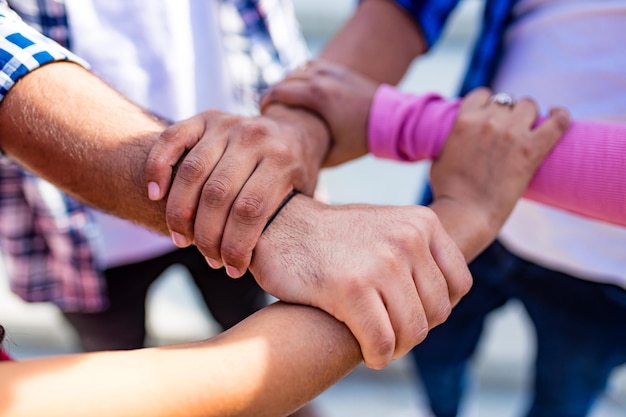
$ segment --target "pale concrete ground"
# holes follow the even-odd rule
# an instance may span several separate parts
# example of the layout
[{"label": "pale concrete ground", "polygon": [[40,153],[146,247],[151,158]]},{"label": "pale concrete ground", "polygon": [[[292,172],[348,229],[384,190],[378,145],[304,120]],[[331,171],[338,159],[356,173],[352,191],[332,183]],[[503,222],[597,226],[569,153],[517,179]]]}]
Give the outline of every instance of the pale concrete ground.
[{"label": "pale concrete ground", "polygon": [[[525,314],[519,305],[511,304],[489,320],[473,371],[475,377],[460,417],[511,417],[519,415],[527,397],[527,386],[532,355],[532,332]],[[314,401],[325,417],[427,417],[423,398],[409,362],[402,358],[383,371],[372,371],[362,366]],[[419,194],[427,167],[422,164],[413,165],[393,163],[364,158],[345,166],[324,172],[319,185],[331,201],[339,203],[366,202],[385,204],[412,204]],[[148,325],[152,344],[164,344],[209,337],[218,329],[204,309],[183,268],[170,268],[152,291],[148,303],[149,314]],[[17,359],[77,352],[76,338],[53,306],[42,304],[25,304],[9,292],[4,281],[0,279],[0,322],[8,329],[7,347]],[[467,58],[468,44],[474,35],[472,24],[478,13],[479,0],[468,0],[455,17],[455,23],[432,55],[415,66],[402,84],[403,88],[414,92],[437,91],[446,96],[452,96]],[[350,12],[353,3],[349,0],[295,0],[296,8],[312,51],[316,52],[332,32]],[[626,370],[622,370],[613,377],[607,393],[590,417],[609,417],[626,416]]]}]

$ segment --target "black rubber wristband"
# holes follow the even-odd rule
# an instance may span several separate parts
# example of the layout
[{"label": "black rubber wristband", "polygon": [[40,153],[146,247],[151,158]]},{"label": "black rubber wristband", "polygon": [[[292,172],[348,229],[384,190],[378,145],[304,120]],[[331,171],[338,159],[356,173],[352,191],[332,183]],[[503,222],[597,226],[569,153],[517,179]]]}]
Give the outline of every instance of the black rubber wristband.
[{"label": "black rubber wristband", "polygon": [[299,191],[295,190],[293,190],[281,203],[277,209],[268,220],[264,228],[262,234],[268,228],[275,219],[280,212],[295,195],[299,194]]}]

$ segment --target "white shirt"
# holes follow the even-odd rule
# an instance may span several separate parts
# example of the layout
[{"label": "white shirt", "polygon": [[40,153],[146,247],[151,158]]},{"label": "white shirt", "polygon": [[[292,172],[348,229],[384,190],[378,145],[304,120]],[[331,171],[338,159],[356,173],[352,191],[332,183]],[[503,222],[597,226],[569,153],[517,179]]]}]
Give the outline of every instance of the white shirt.
[{"label": "white shirt", "polygon": [[[220,44],[218,2],[203,0],[67,0],[67,10],[73,51],[90,63],[93,71],[128,98],[159,115],[174,121],[184,119],[210,107],[232,112],[236,107]],[[176,249],[170,239],[121,219],[93,210],[102,235],[96,254],[106,268],[144,260]]]},{"label": "white shirt", "polygon": [[[514,8],[516,19],[505,36],[505,51],[500,68],[492,86],[495,91],[505,91],[518,96],[529,96],[535,99],[545,114],[552,105],[566,106],[574,118],[626,120],[626,54],[623,49],[626,30],[626,2],[618,0],[522,0]],[[626,228],[587,219],[533,202],[521,199],[501,232],[500,239],[509,250],[540,265],[585,279],[616,284],[626,288]]]}]

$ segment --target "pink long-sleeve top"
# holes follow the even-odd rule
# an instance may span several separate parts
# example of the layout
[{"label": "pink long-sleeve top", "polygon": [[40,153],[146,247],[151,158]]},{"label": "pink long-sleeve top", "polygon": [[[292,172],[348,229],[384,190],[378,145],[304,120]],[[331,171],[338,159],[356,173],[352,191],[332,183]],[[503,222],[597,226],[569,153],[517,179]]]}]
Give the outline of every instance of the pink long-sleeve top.
[{"label": "pink long-sleeve top", "polygon": [[[626,227],[626,124],[600,121],[572,121],[568,130],[537,171],[524,195],[526,198],[588,217],[620,225]],[[416,161],[437,158],[456,118],[460,104],[459,100],[447,100],[435,94],[417,96],[405,93],[384,84],[377,91],[371,108],[368,129],[369,152],[378,157],[402,161]]]}]

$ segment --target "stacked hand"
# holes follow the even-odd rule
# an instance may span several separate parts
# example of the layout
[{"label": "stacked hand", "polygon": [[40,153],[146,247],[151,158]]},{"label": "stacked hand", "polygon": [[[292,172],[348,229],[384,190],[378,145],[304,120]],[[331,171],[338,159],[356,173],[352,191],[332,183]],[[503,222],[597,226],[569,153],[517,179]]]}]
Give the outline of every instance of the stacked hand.
[{"label": "stacked hand", "polygon": [[[312,193],[319,164],[332,165],[367,154],[368,113],[377,88],[376,84],[347,70],[321,61],[291,75],[269,92],[261,105],[267,116],[275,112],[277,102],[314,112],[324,120],[332,136],[331,150],[324,154],[328,132],[318,127],[301,133],[294,121],[308,120],[302,111],[280,108],[282,120],[265,118],[245,119],[209,112],[169,128],[148,158],[148,179],[159,186],[150,185],[154,199],[163,198],[168,189],[168,223],[172,231],[184,236],[183,244],[195,243],[215,268],[224,263],[232,277],[241,275],[251,260],[250,268],[258,282],[269,293],[285,301],[317,306],[346,323],[359,342],[367,365],[379,369],[423,340],[430,329],[444,321],[452,308],[471,287],[471,277],[465,263],[493,238],[542,160],[562,134],[567,124],[567,115],[557,110],[539,129],[532,126],[537,114],[536,106],[528,99],[512,107],[488,101],[490,93],[483,89],[469,96],[461,108],[457,123],[440,157],[433,164],[432,177],[436,200],[431,207],[380,207],[364,205],[328,206],[299,194],[288,203],[265,233],[261,234],[267,219],[293,187]],[[187,151],[171,182],[172,168]]]},{"label": "stacked hand", "polygon": [[527,187],[535,172],[542,162],[566,131],[569,124],[569,115],[564,109],[555,108],[550,111],[550,115],[541,125],[535,126],[538,113],[537,105],[528,98],[509,103],[500,103],[494,99],[491,91],[485,88],[479,88],[468,94],[462,102],[456,122],[438,158],[433,161],[430,174],[434,200],[432,207],[437,211],[440,207],[451,206],[456,218],[455,225],[447,228],[452,234],[451,227],[460,231],[454,233],[456,242],[463,245],[468,261],[477,255],[493,240]]},{"label": "stacked hand", "polygon": [[[537,168],[565,132],[569,124],[569,117],[565,109],[555,108],[544,122],[536,126],[538,111],[536,104],[528,98],[516,101],[504,94],[494,95],[487,89],[481,88],[470,93],[463,101],[455,124],[446,141],[441,154],[432,161],[431,179],[436,201],[432,208],[442,217],[441,211],[450,212],[441,220],[461,247],[467,259],[471,259],[492,241],[526,188]],[[326,164],[331,164],[360,156],[368,152],[369,111],[378,87],[376,83],[346,68],[322,61],[317,61],[294,73],[270,90],[264,99],[263,107],[278,102],[307,109],[319,115],[327,124],[332,136],[332,144]],[[410,124],[395,127],[397,131],[409,129]],[[420,141],[419,132],[415,132],[413,140]]]},{"label": "stacked hand", "polygon": [[[173,125],[165,131],[148,156],[146,167],[146,175],[150,199],[157,200],[167,197],[167,222],[174,241],[180,248],[194,243],[214,268],[225,266],[229,276],[237,278],[244,274],[249,265],[253,250],[266,222],[293,188],[311,196],[314,191],[319,168],[328,147],[328,138],[323,124],[305,112],[288,110],[281,106],[274,106],[267,116],[251,118],[233,116],[217,111],[208,111]],[[310,136],[316,136],[317,142],[310,141]]]},{"label": "stacked hand", "polygon": [[362,205],[331,206],[297,195],[282,211],[280,215],[262,236],[256,248],[251,270],[260,285],[267,291],[285,301],[319,307],[347,325],[359,342],[366,364],[373,368],[382,368],[393,358],[402,356],[425,338],[429,330],[446,320],[452,308],[471,287],[471,277],[463,255],[431,209],[419,206],[397,207]]},{"label": "stacked hand", "polygon": [[368,117],[372,101],[378,85],[369,79],[344,67],[321,61],[312,61],[307,65],[289,75],[280,83],[272,87],[264,97],[261,103],[261,109],[269,108],[272,104],[279,103],[295,107],[305,108],[317,114],[326,122],[331,134],[331,148],[324,163],[325,166],[334,166],[358,158],[368,153],[367,137],[368,125]]}]

